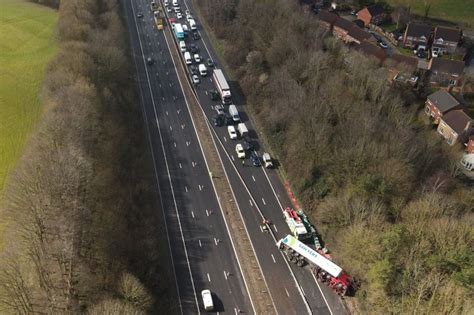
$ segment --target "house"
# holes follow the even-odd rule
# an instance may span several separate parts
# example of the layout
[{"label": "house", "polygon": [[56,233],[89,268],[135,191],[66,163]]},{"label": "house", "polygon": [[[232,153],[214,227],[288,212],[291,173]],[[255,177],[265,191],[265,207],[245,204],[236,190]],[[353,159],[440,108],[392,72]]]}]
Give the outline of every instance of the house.
[{"label": "house", "polygon": [[440,90],[428,96],[425,105],[425,113],[429,116],[431,116],[436,124],[438,124],[441,118],[447,113],[452,110],[458,109],[462,108],[461,104],[449,93],[444,90]]},{"label": "house", "polygon": [[351,22],[345,19],[338,17],[334,23],[333,26],[333,35],[337,38],[346,41],[347,33],[348,35],[349,31],[354,24]]},{"label": "house", "polygon": [[370,57],[374,57],[378,59],[380,63],[383,63],[387,57],[387,54],[385,50],[369,42],[364,40],[364,41],[360,43],[361,44],[354,47],[354,48],[364,54]]},{"label": "house", "polygon": [[365,31],[356,25],[354,23],[351,28],[349,30],[346,36],[345,42],[348,43],[355,42],[353,43],[360,44],[365,40],[371,42],[375,42],[375,38],[369,33]]},{"label": "house", "polygon": [[382,6],[378,4],[374,4],[374,5],[367,6],[362,9],[356,14],[358,19],[362,20],[366,26],[371,25],[369,24],[379,25],[386,21],[388,16],[388,14],[387,14]]},{"label": "house", "polygon": [[466,152],[469,153],[474,153],[474,134],[471,134],[469,138],[468,137],[468,141],[465,144],[466,148]]},{"label": "house", "polygon": [[470,135],[473,123],[472,118],[466,113],[462,110],[459,109],[450,111],[441,117],[437,131],[447,140],[448,144],[453,145],[457,142],[464,142],[465,138]]},{"label": "house", "polygon": [[456,50],[459,43],[461,39],[461,33],[459,29],[455,29],[437,26],[435,29],[433,37],[433,49],[437,48],[443,53],[454,53]]},{"label": "house", "polygon": [[339,17],[335,14],[327,11],[325,10],[321,10],[316,16],[320,23],[324,28],[328,30],[332,30],[332,28],[335,22]]},{"label": "house", "polygon": [[409,23],[405,31],[402,44],[404,48],[416,49],[419,45],[427,47],[429,41],[433,30],[431,26],[423,24],[413,23]]},{"label": "house", "polygon": [[462,158],[461,163],[465,168],[465,169],[469,171],[473,171],[474,169],[474,153],[465,153]]},{"label": "house", "polygon": [[432,58],[428,64],[428,68],[431,72],[430,81],[431,84],[436,84],[444,86],[457,86],[462,76],[464,69],[464,62],[462,61],[451,60],[440,58]]}]

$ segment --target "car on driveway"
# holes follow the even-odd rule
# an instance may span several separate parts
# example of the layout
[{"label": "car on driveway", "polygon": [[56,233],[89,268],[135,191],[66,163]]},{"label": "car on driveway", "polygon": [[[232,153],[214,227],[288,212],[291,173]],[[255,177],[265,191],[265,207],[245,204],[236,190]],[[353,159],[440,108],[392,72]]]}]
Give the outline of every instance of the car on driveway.
[{"label": "car on driveway", "polygon": [[441,55],[440,50],[440,48],[438,47],[434,47],[432,50],[432,57],[434,57],[435,58],[440,56]]},{"label": "car on driveway", "polygon": [[379,46],[385,49],[389,48],[388,47],[388,44],[384,41],[382,39],[379,43]]},{"label": "car on driveway", "polygon": [[212,59],[208,58],[206,62],[207,66],[210,67],[214,67],[214,63],[213,63]]},{"label": "car on driveway", "polygon": [[253,166],[258,167],[262,166],[261,165],[260,160],[256,152],[254,151],[253,151],[250,156],[251,161]]},{"label": "car on driveway", "polygon": [[234,126],[228,126],[228,132],[230,139],[234,140],[237,139],[237,134],[236,130]]},{"label": "car on driveway", "polygon": [[192,75],[192,80],[195,85],[199,84],[200,82],[199,76],[195,74]]},{"label": "car on driveway", "polygon": [[225,114],[224,109],[225,108],[221,105],[215,105],[214,107],[218,115],[223,115]]},{"label": "car on driveway", "polygon": [[245,159],[246,156],[245,151],[242,145],[243,144],[238,143],[235,148],[238,158],[243,159]]},{"label": "car on driveway", "polygon": [[219,98],[219,94],[217,90],[212,90],[209,93],[212,101],[213,100],[218,100]]}]

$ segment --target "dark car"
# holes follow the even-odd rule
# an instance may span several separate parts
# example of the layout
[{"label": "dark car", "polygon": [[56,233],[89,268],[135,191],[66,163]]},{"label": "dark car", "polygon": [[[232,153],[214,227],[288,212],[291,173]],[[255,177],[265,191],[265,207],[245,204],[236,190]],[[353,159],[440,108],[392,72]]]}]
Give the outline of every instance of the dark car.
[{"label": "dark car", "polygon": [[379,46],[385,49],[389,48],[388,47],[388,45],[385,41],[381,40],[380,42],[379,40]]},{"label": "dark car", "polygon": [[214,61],[213,63],[212,59],[208,58],[206,63],[208,67],[214,67]]},{"label": "dark car", "polygon": [[137,18],[143,18],[143,14],[142,13],[138,13],[137,16]]},{"label": "dark car", "polygon": [[215,100],[214,101],[219,99],[219,93],[215,90],[211,90],[210,93],[211,100]]},{"label": "dark car", "polygon": [[416,54],[418,58],[425,58],[426,56],[425,50],[421,48],[419,50],[418,48],[417,54]]},{"label": "dark car", "polygon": [[250,156],[250,160],[251,160],[253,166],[257,167],[261,166],[260,160],[256,153],[254,152],[252,152]]},{"label": "dark car", "polygon": [[190,44],[190,47],[189,45],[191,53],[195,54],[196,53],[200,50],[199,49],[195,44]]},{"label": "dark car", "polygon": [[154,60],[150,57],[147,58],[147,63],[148,65],[152,65],[154,62]]},{"label": "dark car", "polygon": [[250,151],[254,150],[253,142],[247,137],[243,139],[243,143],[242,144],[245,150]]},{"label": "dark car", "polygon": [[228,113],[225,113],[224,115],[224,119],[225,125],[230,126],[228,125],[233,125],[234,123],[233,117]]},{"label": "dark car", "polygon": [[198,32],[193,32],[193,35],[192,36],[194,40],[199,40],[200,38],[200,36]]},{"label": "dark car", "polygon": [[196,66],[195,65],[191,65],[190,68],[189,67],[191,73],[194,74],[198,74],[198,70]]},{"label": "dark car", "polygon": [[214,126],[219,127],[223,126],[225,121],[224,122],[225,117],[221,115],[217,115],[213,117],[212,120]]}]

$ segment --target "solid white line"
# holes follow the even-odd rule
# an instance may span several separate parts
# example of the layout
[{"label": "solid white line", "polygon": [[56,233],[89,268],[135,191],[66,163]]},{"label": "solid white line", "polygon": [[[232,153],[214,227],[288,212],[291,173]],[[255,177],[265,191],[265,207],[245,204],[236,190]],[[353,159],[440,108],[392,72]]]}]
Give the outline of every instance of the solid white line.
[{"label": "solid white line", "polygon": [[[241,264],[239,259],[237,253],[234,242],[231,236],[227,220],[224,214],[219,196],[215,187],[214,181],[211,180],[214,192],[218,202],[219,206],[226,228],[229,238],[230,239],[236,260],[245,285],[246,291],[250,301],[252,308],[254,314],[255,312],[255,306],[252,297],[249,293],[249,290],[246,278],[244,277]],[[210,169],[206,158],[203,152],[202,146],[195,124],[193,116],[190,114],[190,118],[192,122],[194,129],[201,151],[204,160],[206,165],[207,171],[210,172]],[[221,158],[219,153],[218,155],[229,185],[230,183]],[[184,98],[188,112],[191,113],[190,107],[188,102],[186,98],[183,93]],[[180,86],[183,91],[183,87],[180,76],[177,76]],[[173,56],[171,54],[171,59],[173,63],[175,69],[177,72],[176,65]],[[171,51],[169,43],[165,35],[165,40],[167,44],[168,50]],[[215,149],[218,150],[214,138],[212,138]],[[240,212],[237,202],[236,203],[237,207],[242,220],[243,222],[243,218]],[[254,254],[255,254],[255,250],[252,243],[250,242]],[[244,222],[244,226],[247,232],[247,236],[249,236],[247,229]],[[231,187],[231,189],[235,201],[235,195]],[[199,100],[194,96],[197,102],[199,103]],[[211,131],[211,129],[208,124],[208,130]],[[201,110],[205,117],[205,113],[203,112],[201,106]],[[261,267],[259,263],[259,267],[261,271]],[[189,82],[187,82],[187,83],[189,87]],[[213,58],[210,56],[211,60]],[[273,303],[273,297],[272,300]]]},{"label": "solid white line", "polygon": [[[148,136],[148,140],[153,161],[154,161],[153,166],[154,168],[155,178],[158,188],[158,192],[160,196],[160,200],[165,226],[165,230],[167,235],[169,235],[168,225],[167,225],[164,205],[159,182],[158,173],[156,166],[157,165],[155,155],[154,156],[153,144],[151,140],[151,136],[144,101],[143,94],[141,93],[141,102]],[[134,18],[134,22],[136,29],[142,55],[143,62],[146,72],[148,81],[148,85],[152,99],[153,105],[154,101],[149,79],[148,72],[146,65],[144,53],[140,38],[140,32],[139,32],[134,10],[133,7],[133,1],[130,2],[132,11]],[[172,267],[174,275],[176,288],[179,302],[179,307],[182,315],[183,313],[182,305],[178,282],[177,281],[176,271],[170,243],[170,239],[171,238],[167,237],[167,241],[170,253],[170,257],[172,262]],[[188,269],[190,275],[193,288],[193,292],[197,310],[200,315],[199,305],[197,298],[189,262],[187,259]],[[139,73],[138,66],[135,59],[133,57],[137,73]],[[182,239],[184,244],[183,234],[181,234]],[[157,116],[155,109],[155,117]]]},{"label": "solid white line", "polygon": [[331,315],[333,315],[333,313],[325,296],[324,295],[322,290],[316,278],[312,272],[310,272],[312,275],[315,281],[322,296],[326,304]]}]

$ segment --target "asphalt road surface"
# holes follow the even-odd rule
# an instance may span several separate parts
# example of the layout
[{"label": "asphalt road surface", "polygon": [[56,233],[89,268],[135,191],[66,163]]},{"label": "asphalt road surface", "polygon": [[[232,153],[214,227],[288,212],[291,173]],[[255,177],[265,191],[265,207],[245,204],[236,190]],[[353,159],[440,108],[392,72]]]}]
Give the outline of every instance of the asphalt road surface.
[{"label": "asphalt road surface", "polygon": [[[178,288],[183,313],[196,313],[200,298],[200,290],[210,288],[216,295],[220,312],[241,310],[248,313],[252,313],[252,306],[231,245],[203,159],[169,52],[163,34],[155,28],[148,0],[133,1],[133,10],[130,0],[123,0],[129,27],[144,109],[154,157],[157,177],[160,188],[167,225]],[[262,167],[253,167],[248,159],[243,166],[235,152],[235,145],[238,141],[229,139],[226,127],[213,127],[215,139],[229,180],[252,242],[273,302],[279,314],[339,314],[347,313],[339,298],[322,284],[318,284],[308,269],[290,265],[275,246],[275,242],[290,232],[282,217],[282,208],[292,206],[284,187],[275,170],[268,170]],[[186,44],[193,43],[199,47],[199,53],[204,60],[211,58],[218,68],[222,69],[208,38],[195,13],[191,2],[180,0],[182,12],[189,10],[197,22],[201,39],[195,40],[187,35]],[[214,107],[220,101],[210,101],[209,91],[215,88],[212,78],[212,68],[196,87],[197,95],[208,119],[215,115]],[[242,119],[246,124],[256,145],[257,153],[261,156],[263,149],[258,143],[258,136],[245,113],[243,98],[236,93],[235,85],[230,81],[233,102],[237,105]],[[260,224],[264,216],[272,222],[272,233],[262,231]],[[145,61],[146,57],[152,57],[156,63],[147,67]],[[231,271],[232,279],[226,276],[225,271]],[[145,15],[142,19],[136,18],[137,13]],[[208,217],[209,209],[214,213]],[[186,23],[184,18],[179,23]]]}]

